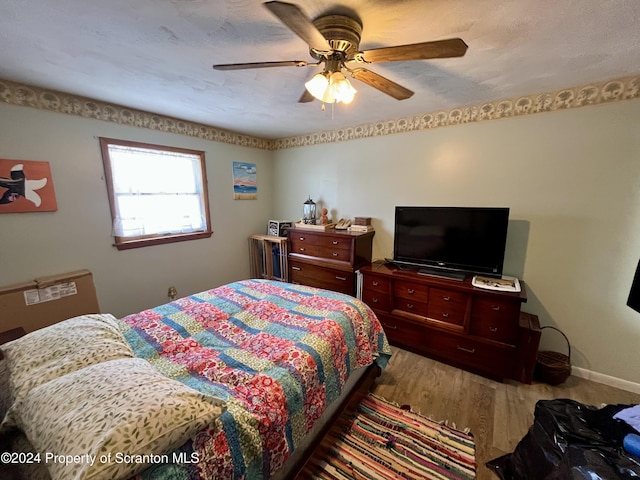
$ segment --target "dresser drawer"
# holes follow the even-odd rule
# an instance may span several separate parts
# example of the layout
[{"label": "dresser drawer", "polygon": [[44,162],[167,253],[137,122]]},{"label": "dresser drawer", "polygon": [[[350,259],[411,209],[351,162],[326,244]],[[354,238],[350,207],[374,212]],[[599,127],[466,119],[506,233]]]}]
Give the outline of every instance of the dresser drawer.
[{"label": "dresser drawer", "polygon": [[313,245],[333,250],[352,250],[353,243],[352,238],[347,237],[345,238],[334,237],[304,232],[291,232],[291,243],[294,251],[296,251],[300,248],[306,246]]},{"label": "dresser drawer", "polygon": [[363,290],[362,297],[363,301],[373,309],[388,312],[391,310],[392,306],[390,295],[388,293],[376,291],[365,288]]},{"label": "dresser drawer", "polygon": [[395,298],[424,302],[426,304],[428,297],[428,286],[424,284],[420,284],[403,281],[395,281],[393,291]]},{"label": "dresser drawer", "polygon": [[514,374],[514,366],[516,362],[516,349],[512,347],[499,348],[494,345],[471,338],[467,336],[444,332],[440,330],[430,329],[425,333],[424,346],[436,356],[457,365],[463,365],[472,370],[488,373],[492,376],[500,378],[512,378]]},{"label": "dresser drawer", "polygon": [[418,325],[390,316],[378,313],[378,317],[391,345],[403,346],[412,349],[420,348],[425,335],[424,328]]},{"label": "dresser drawer", "polygon": [[520,304],[512,302],[502,302],[489,298],[478,297],[473,300],[471,319],[470,334],[496,341],[514,345],[518,343],[518,322],[520,310]]},{"label": "dresser drawer", "polygon": [[399,313],[403,312],[422,317],[427,317],[427,303],[409,299],[400,298],[396,297],[394,300],[394,313]]},{"label": "dresser drawer", "polygon": [[390,293],[390,280],[387,278],[368,275],[363,275],[363,291],[372,291],[379,292],[387,294]]},{"label": "dresser drawer", "polygon": [[435,288],[431,288],[429,291],[427,316],[431,319],[462,327],[465,322],[466,314],[469,303],[470,297],[463,293]]},{"label": "dresser drawer", "polygon": [[291,253],[300,254],[318,258],[351,263],[352,260],[351,249],[341,249],[310,244],[295,242]]},{"label": "dresser drawer", "polygon": [[290,260],[290,282],[295,283],[302,284],[335,291],[351,295],[355,295],[355,274],[352,272],[332,269]]}]

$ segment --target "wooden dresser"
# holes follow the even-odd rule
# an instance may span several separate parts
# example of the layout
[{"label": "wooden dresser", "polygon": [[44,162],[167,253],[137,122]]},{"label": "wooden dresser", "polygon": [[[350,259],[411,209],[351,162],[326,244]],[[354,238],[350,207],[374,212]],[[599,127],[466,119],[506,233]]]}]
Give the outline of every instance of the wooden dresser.
[{"label": "wooden dresser", "polygon": [[526,300],[526,285],[521,281],[522,292],[516,293],[499,292],[472,287],[470,278],[460,281],[423,275],[411,271],[401,270],[387,264],[377,263],[360,268],[363,278],[362,298],[375,312],[380,320],[391,343],[409,350],[497,380],[512,379],[531,384],[540,338],[540,329],[537,317],[521,311],[521,306]]},{"label": "wooden dresser", "polygon": [[296,283],[332,290],[355,296],[356,292],[356,270],[365,265],[370,264],[372,252],[372,240],[375,232],[360,233],[338,230],[318,231],[291,227],[288,231],[289,253],[289,282]]}]

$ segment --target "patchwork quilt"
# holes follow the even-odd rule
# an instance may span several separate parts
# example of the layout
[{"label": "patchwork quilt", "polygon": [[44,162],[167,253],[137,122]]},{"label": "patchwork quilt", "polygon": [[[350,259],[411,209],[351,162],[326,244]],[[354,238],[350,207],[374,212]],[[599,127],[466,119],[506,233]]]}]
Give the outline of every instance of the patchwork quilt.
[{"label": "patchwork quilt", "polygon": [[366,304],[350,296],[310,287],[266,280],[247,280],[226,285],[128,316],[119,321],[121,329],[137,356],[146,359],[160,372],[193,388],[226,401],[227,410],[216,421],[200,431],[175,453],[176,462],[152,466],[139,475],[138,479],[255,479],[268,478],[281,467],[329,404],[339,396],[351,371],[376,362],[384,368],[391,352],[381,324]]}]

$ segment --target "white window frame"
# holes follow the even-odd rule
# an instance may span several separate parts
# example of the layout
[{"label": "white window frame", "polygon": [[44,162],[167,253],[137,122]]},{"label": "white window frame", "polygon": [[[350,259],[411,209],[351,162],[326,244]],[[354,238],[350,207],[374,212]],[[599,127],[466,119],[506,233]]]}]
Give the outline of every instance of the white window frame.
[{"label": "white window frame", "polygon": [[[122,250],[210,237],[212,233],[209,211],[208,190],[204,152],[196,150],[99,137],[112,218],[114,244],[117,249]],[[166,173],[166,177],[160,176],[157,184],[141,179],[139,173],[135,173],[143,163],[148,168],[149,163],[154,163],[154,157],[158,162],[158,170],[153,169],[154,175]],[[187,187],[173,187],[175,176],[183,173],[190,180]],[[146,204],[146,208],[138,210],[143,214],[135,215],[130,214],[136,208],[126,207],[127,203],[135,205]],[[188,204],[190,208],[182,210],[167,208],[172,202]],[[131,165],[131,177],[126,170],[126,161],[137,162]],[[194,214],[184,216],[181,212],[189,210]],[[174,160],[175,166],[166,166]],[[186,169],[176,172],[177,167]],[[136,151],[141,155],[136,159]]]}]

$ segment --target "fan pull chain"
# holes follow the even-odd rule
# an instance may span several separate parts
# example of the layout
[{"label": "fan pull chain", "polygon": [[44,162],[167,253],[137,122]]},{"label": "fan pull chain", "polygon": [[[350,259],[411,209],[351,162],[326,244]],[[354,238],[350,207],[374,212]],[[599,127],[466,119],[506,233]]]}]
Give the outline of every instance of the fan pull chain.
[{"label": "fan pull chain", "polygon": [[[334,120],[335,104],[336,102],[332,103],[331,104],[331,119]],[[326,109],[325,103],[322,103],[321,107],[321,111],[323,111],[323,113]]]}]

